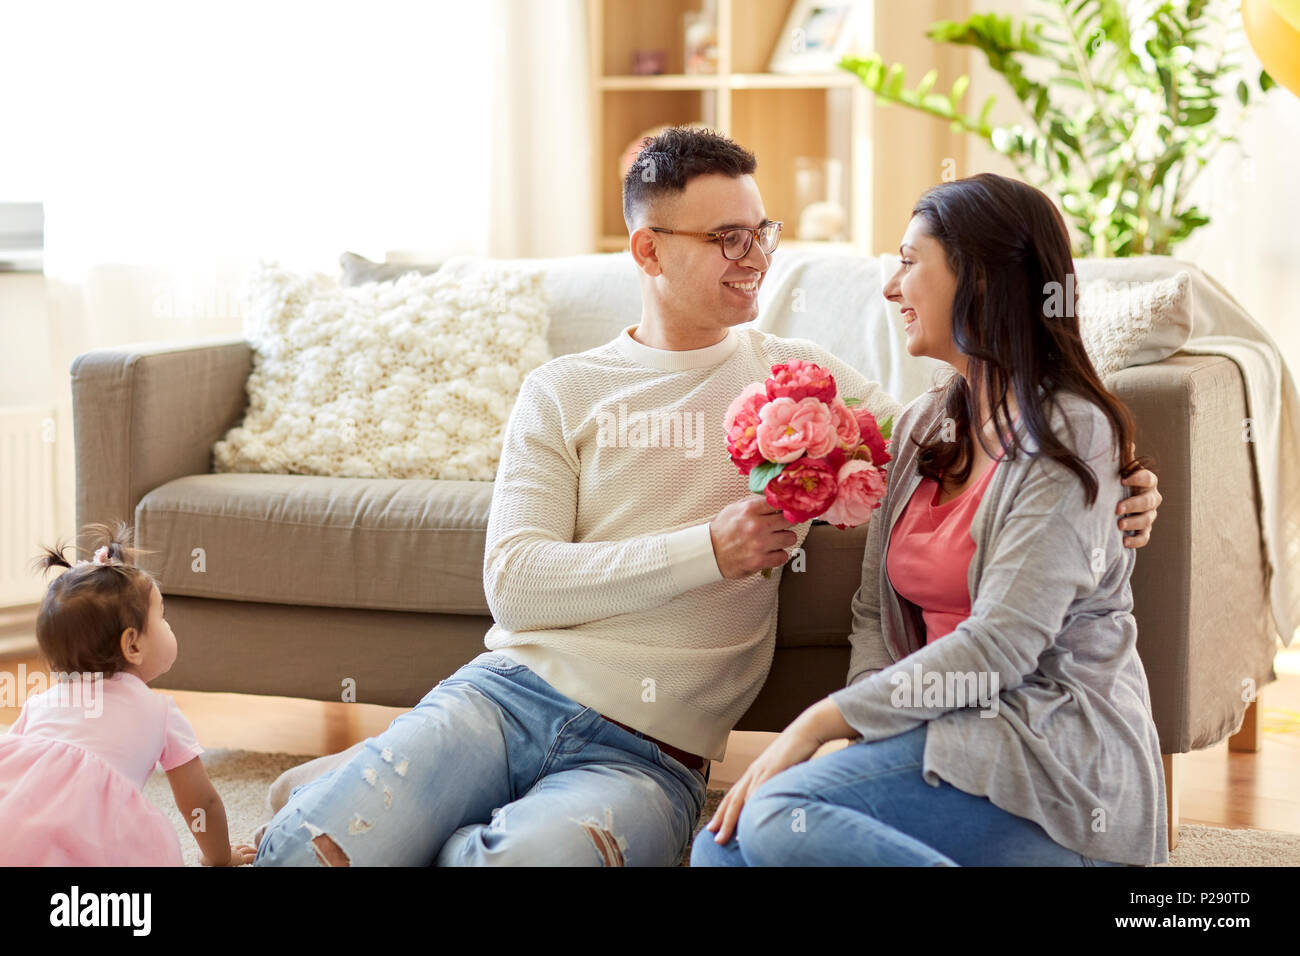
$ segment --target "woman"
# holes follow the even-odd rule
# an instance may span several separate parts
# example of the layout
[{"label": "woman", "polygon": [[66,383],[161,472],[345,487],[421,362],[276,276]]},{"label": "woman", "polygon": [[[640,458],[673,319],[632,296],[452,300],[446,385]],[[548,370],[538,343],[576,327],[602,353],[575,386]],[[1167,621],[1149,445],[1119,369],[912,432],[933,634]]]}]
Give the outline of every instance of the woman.
[{"label": "woman", "polygon": [[[1069,276],[1074,272],[1065,222],[1049,198],[1026,184],[988,173],[934,186],[918,201],[901,247],[902,265],[883,291],[904,310],[908,353],[943,359],[957,374],[911,403],[895,424],[887,496],[869,527],[861,586],[855,597],[849,685],[806,710],[750,766],[693,844],[692,865],[1118,865],[1168,861],[1162,761],[1136,638],[1129,581],[1135,555],[1114,532],[1111,503],[1124,496],[1120,480],[1143,466],[1130,455],[1134,429],[1129,411],[1101,383],[1082,345]],[[821,744],[845,737],[854,743],[809,762]]]}]

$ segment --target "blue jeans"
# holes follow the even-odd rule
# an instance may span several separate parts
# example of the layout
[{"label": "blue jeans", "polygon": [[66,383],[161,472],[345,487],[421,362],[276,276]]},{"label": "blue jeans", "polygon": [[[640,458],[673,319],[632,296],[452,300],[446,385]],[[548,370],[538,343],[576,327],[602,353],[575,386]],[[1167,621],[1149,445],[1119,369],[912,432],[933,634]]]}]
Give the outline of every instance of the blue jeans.
[{"label": "blue jeans", "polygon": [[693,843],[691,866],[1121,866],[1126,864],[1095,861],[1056,843],[1037,823],[1002,810],[985,797],[972,795],[942,781],[936,789],[925,782],[921,771],[927,724],[890,738],[869,742],[860,741],[840,750],[786,769],[761,785],[742,808],[736,831],[726,845],[717,845],[714,832],[702,829]]},{"label": "blue jeans", "polygon": [[289,800],[270,823],[259,845],[255,865],[675,865],[686,850],[705,801],[707,774],[687,768],[640,735],[623,729],[560,693],[525,666],[499,653],[482,653],[430,691],[414,709],[396,718],[384,733],[369,739],[351,762],[293,790]]}]

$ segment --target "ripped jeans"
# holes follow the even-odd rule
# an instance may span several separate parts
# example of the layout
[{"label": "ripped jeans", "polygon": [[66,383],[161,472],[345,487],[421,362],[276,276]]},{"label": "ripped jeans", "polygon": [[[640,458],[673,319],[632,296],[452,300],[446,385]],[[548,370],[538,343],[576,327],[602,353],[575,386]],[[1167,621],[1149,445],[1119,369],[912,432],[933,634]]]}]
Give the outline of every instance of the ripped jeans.
[{"label": "ripped jeans", "polygon": [[294,790],[261,839],[254,865],[593,865],[668,866],[676,864],[689,845],[705,799],[707,774],[687,768],[638,734],[626,731],[555,690],[532,670],[502,654],[486,652],[457,670],[378,736],[369,739],[352,761]]}]

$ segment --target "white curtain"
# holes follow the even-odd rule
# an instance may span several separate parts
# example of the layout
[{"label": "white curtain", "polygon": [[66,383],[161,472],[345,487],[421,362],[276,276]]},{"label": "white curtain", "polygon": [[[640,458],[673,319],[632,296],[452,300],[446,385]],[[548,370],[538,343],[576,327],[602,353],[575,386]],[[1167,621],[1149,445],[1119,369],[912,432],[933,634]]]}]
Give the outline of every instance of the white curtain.
[{"label": "white curtain", "polygon": [[590,100],[585,3],[581,0],[497,0],[496,8],[501,29],[494,80],[493,176],[490,254],[497,256],[549,256],[588,252],[592,250],[594,197],[590,139]]},{"label": "white curtain", "polygon": [[74,523],[69,363],[92,347],[239,333],[243,277],[260,256],[333,274],[344,250],[382,259],[389,252],[433,258],[459,254],[538,256],[587,251],[590,244],[585,6],[582,0],[373,0],[369,3],[161,2],[74,3],[46,1],[0,7],[0,88],[8,92],[0,137],[0,200],[45,202],[48,322],[42,327],[5,328],[0,374],[36,361],[49,369],[47,388],[23,401],[58,409],[59,527],[71,534]]}]

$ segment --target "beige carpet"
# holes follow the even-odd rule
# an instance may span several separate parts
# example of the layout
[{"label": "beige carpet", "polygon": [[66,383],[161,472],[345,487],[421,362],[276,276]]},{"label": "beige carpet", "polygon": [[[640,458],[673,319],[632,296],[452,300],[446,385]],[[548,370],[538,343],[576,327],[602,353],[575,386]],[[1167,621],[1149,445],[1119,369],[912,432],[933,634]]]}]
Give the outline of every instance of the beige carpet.
[{"label": "beige carpet", "polygon": [[[282,754],[267,754],[238,750],[213,749],[203,755],[204,764],[225,805],[232,839],[236,841],[249,841],[251,833],[266,816],[266,797],[269,787],[283,771],[313,758]],[[1181,825],[1179,846],[1171,855],[1169,866],[1300,866],[1300,835],[1273,831],[1233,829],[1193,825]],[[165,775],[156,771],[145,788],[146,796],[167,813],[180,835],[186,865],[197,865],[198,849],[175,806]],[[709,819],[722,795],[722,791],[711,790],[696,831]]]}]

